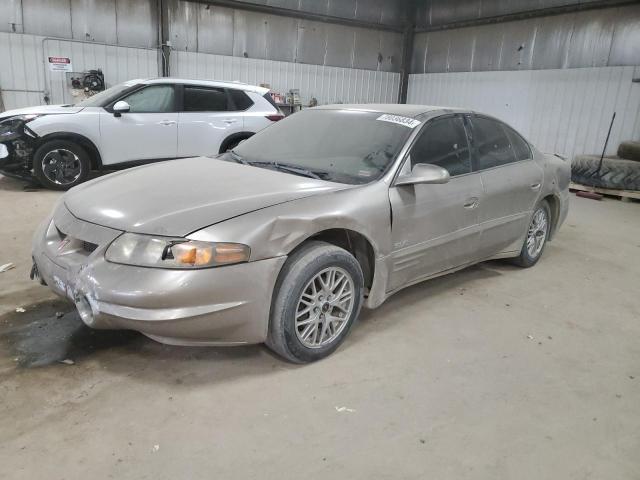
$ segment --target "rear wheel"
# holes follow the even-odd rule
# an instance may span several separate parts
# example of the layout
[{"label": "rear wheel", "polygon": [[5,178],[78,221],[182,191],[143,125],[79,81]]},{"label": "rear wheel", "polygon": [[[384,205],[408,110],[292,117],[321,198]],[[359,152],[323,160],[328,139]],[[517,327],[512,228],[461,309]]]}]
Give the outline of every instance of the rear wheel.
[{"label": "rear wheel", "polygon": [[247,135],[238,138],[238,137],[227,139],[223,142],[220,148],[219,153],[224,153],[228,151],[232,150],[236,147],[243,141],[250,137],[252,135]]},{"label": "rear wheel", "polygon": [[34,174],[38,181],[44,186],[51,189],[60,190],[66,190],[85,181],[89,173],[90,167],[90,161],[89,156],[83,148],[74,142],[63,140],[52,140],[44,144],[35,152],[33,164]]},{"label": "rear wheel", "polygon": [[295,363],[305,363],[322,359],[336,350],[343,341],[359,314],[362,301],[363,287],[363,276],[359,263],[350,253],[343,249],[327,243],[313,241],[303,246],[286,261],[275,288],[267,344],[270,348],[286,359]]},{"label": "rear wheel", "polygon": [[542,201],[535,209],[528,228],[526,238],[520,254],[513,262],[522,267],[530,267],[536,264],[541,257],[549,235],[551,223],[550,209],[547,201]]}]

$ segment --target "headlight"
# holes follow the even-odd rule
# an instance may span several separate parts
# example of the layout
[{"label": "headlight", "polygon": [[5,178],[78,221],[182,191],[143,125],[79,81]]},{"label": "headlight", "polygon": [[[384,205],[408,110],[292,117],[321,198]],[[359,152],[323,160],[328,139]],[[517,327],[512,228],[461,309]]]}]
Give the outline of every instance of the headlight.
[{"label": "headlight", "polygon": [[22,134],[23,126],[27,123],[41,116],[37,114],[30,114],[28,115],[19,115],[0,120],[0,139],[3,139],[3,137],[14,136],[17,134]]},{"label": "headlight", "polygon": [[177,269],[202,268],[234,264],[248,261],[250,256],[250,248],[245,245],[233,243],[217,243],[197,241],[179,238],[155,237],[129,233],[125,233],[112,242],[105,254],[106,261],[115,263],[138,266]]}]

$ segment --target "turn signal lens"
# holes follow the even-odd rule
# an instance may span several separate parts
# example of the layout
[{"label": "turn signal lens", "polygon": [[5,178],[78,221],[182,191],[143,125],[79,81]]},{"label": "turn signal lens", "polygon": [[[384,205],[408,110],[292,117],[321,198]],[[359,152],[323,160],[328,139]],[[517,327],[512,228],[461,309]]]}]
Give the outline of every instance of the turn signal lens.
[{"label": "turn signal lens", "polygon": [[226,264],[243,262],[248,260],[249,256],[249,249],[246,245],[229,243],[217,243],[215,249],[214,260],[216,264]]}]

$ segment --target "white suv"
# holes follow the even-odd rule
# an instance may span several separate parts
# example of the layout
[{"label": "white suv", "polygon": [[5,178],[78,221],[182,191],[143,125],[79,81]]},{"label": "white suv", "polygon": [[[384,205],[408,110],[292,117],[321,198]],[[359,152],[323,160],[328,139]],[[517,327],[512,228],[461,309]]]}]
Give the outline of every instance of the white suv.
[{"label": "white suv", "polygon": [[146,80],[133,80],[114,86],[75,105],[45,106],[20,109],[0,113],[0,174],[28,179],[33,175],[44,186],[55,189],[65,190],[85,181],[91,169],[113,169],[161,160],[223,153],[260,130],[283,117],[266,88],[237,83],[162,78]]}]

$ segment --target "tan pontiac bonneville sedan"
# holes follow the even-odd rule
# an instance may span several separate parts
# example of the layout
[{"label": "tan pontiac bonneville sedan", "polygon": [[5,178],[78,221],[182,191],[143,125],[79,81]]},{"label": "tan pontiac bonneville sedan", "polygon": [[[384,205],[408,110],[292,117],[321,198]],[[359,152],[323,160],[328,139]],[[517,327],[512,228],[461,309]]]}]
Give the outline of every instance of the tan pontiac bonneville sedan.
[{"label": "tan pontiac bonneville sedan", "polygon": [[263,342],[291,362],[310,362],[327,356],[341,344],[364,306],[374,309],[392,294],[409,285],[489,259],[510,258],[523,267],[533,266],[567,214],[570,167],[565,159],[541,153],[508,125],[479,113],[448,108],[408,105],[333,105],[306,110],[278,122],[221,156],[174,160],[108,175],[71,189],[59,202],[35,234],[33,246],[34,275],[58,294],[74,302],[84,323],[93,328],[137,330],[161,342],[183,345],[233,345]]}]

